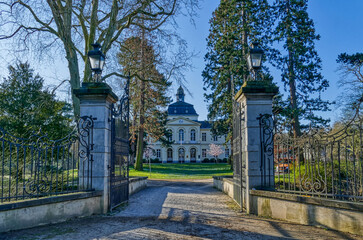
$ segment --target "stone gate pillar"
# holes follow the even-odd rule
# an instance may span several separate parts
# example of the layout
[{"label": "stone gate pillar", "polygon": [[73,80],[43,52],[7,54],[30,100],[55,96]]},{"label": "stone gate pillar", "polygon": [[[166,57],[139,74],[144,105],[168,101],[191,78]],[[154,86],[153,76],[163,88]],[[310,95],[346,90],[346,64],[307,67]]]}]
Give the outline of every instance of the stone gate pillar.
[{"label": "stone gate pillar", "polygon": [[[118,99],[116,95],[112,91],[111,87],[105,83],[82,83],[82,88],[74,90],[74,94],[80,99],[80,116],[90,116],[94,119],[93,138],[93,144],[94,144],[92,152],[93,156],[92,173],[92,187],[96,190],[103,190],[102,204],[103,212],[106,213],[109,208],[109,204],[110,172],[109,168],[111,163],[111,109],[112,103],[115,103]],[[80,180],[85,177],[80,174],[79,176]]]},{"label": "stone gate pillar", "polygon": [[[241,169],[245,182],[242,190],[243,194],[243,200],[247,213],[252,213],[250,193],[250,190],[254,188],[258,189],[262,187],[262,178],[263,171],[261,170],[261,166],[272,166],[272,169],[267,169],[271,176],[265,176],[263,177],[273,178],[273,162],[273,158],[266,159],[262,158],[261,140],[260,131],[259,118],[261,114],[272,114],[272,98],[278,93],[278,88],[270,82],[264,81],[247,81],[241,88],[235,97],[241,112],[241,118],[240,140],[242,141],[241,158],[244,167]],[[270,164],[266,163],[262,165],[262,161],[272,161]]]}]

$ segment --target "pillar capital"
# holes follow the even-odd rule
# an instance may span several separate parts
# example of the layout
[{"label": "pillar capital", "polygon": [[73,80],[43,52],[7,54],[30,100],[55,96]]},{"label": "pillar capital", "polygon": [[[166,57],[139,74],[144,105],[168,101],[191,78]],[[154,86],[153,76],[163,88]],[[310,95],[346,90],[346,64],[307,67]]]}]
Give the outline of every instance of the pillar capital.
[{"label": "pillar capital", "polygon": [[83,82],[81,88],[77,89],[74,89],[73,92],[80,100],[80,101],[85,100],[106,100],[109,102],[113,103],[117,102],[118,98],[114,92],[113,92],[111,87],[106,83],[101,82],[97,83],[93,82]]},{"label": "pillar capital", "polygon": [[248,96],[255,95],[262,95],[275,96],[278,92],[279,90],[277,86],[270,81],[246,81],[242,86],[235,96],[235,100],[238,101],[242,95],[250,95]]}]

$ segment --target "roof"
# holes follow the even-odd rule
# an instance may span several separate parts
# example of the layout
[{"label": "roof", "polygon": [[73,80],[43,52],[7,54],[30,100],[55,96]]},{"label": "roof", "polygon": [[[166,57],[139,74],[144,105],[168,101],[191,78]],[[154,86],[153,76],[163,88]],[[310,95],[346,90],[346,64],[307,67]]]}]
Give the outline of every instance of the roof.
[{"label": "roof", "polygon": [[198,115],[195,110],[193,105],[182,101],[179,101],[169,105],[168,110],[168,115]]},{"label": "roof", "polygon": [[210,129],[212,126],[210,122],[206,121],[196,121],[201,124],[200,128],[203,129]]}]

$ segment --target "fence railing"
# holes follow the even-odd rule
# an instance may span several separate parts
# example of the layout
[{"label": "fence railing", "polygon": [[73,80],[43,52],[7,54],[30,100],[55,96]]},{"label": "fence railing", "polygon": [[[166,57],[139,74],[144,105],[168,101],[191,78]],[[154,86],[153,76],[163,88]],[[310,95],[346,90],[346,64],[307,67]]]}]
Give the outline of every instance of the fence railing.
[{"label": "fence railing", "polygon": [[[334,130],[312,129],[308,132],[304,133],[301,137],[293,138],[286,132],[276,132],[276,125],[273,136],[272,131],[268,131],[271,120],[260,121],[261,131],[273,137],[273,143],[271,138],[267,137],[263,138],[271,141],[269,150],[263,149],[262,159],[270,158],[268,162],[273,162],[274,169],[263,167],[263,169],[268,169],[273,172],[274,178],[274,186],[275,190],[288,193],[352,201],[363,201],[363,167],[362,136],[363,130],[362,119],[356,117],[351,122]],[[264,186],[270,186],[266,180]],[[272,116],[264,116],[266,120]],[[266,142],[261,145],[268,145]],[[264,175],[267,175],[265,170]]]},{"label": "fence railing", "polygon": [[[39,134],[35,134],[28,138],[19,138],[14,136],[0,128],[0,202],[7,202],[25,199],[55,195],[92,189],[92,171],[88,171],[92,168],[93,161],[91,151],[93,147],[93,119],[87,116],[81,118],[76,129],[65,138],[57,140],[51,140],[46,136]],[[87,178],[79,178],[79,174],[87,170],[88,174]]]}]

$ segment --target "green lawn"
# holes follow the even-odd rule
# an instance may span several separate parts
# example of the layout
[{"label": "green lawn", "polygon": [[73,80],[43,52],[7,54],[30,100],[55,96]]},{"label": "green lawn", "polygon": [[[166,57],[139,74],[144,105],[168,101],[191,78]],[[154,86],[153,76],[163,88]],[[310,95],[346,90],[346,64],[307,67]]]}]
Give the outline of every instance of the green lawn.
[{"label": "green lawn", "polygon": [[149,164],[144,164],[144,171],[135,171],[131,165],[129,173],[130,177],[148,177],[151,179],[206,179],[211,178],[214,176],[228,175],[232,175],[234,171],[230,170],[230,165],[226,164],[206,164],[208,163],[200,164],[194,164],[196,163],[188,164],[167,164],[151,164],[151,174],[149,173]]}]

